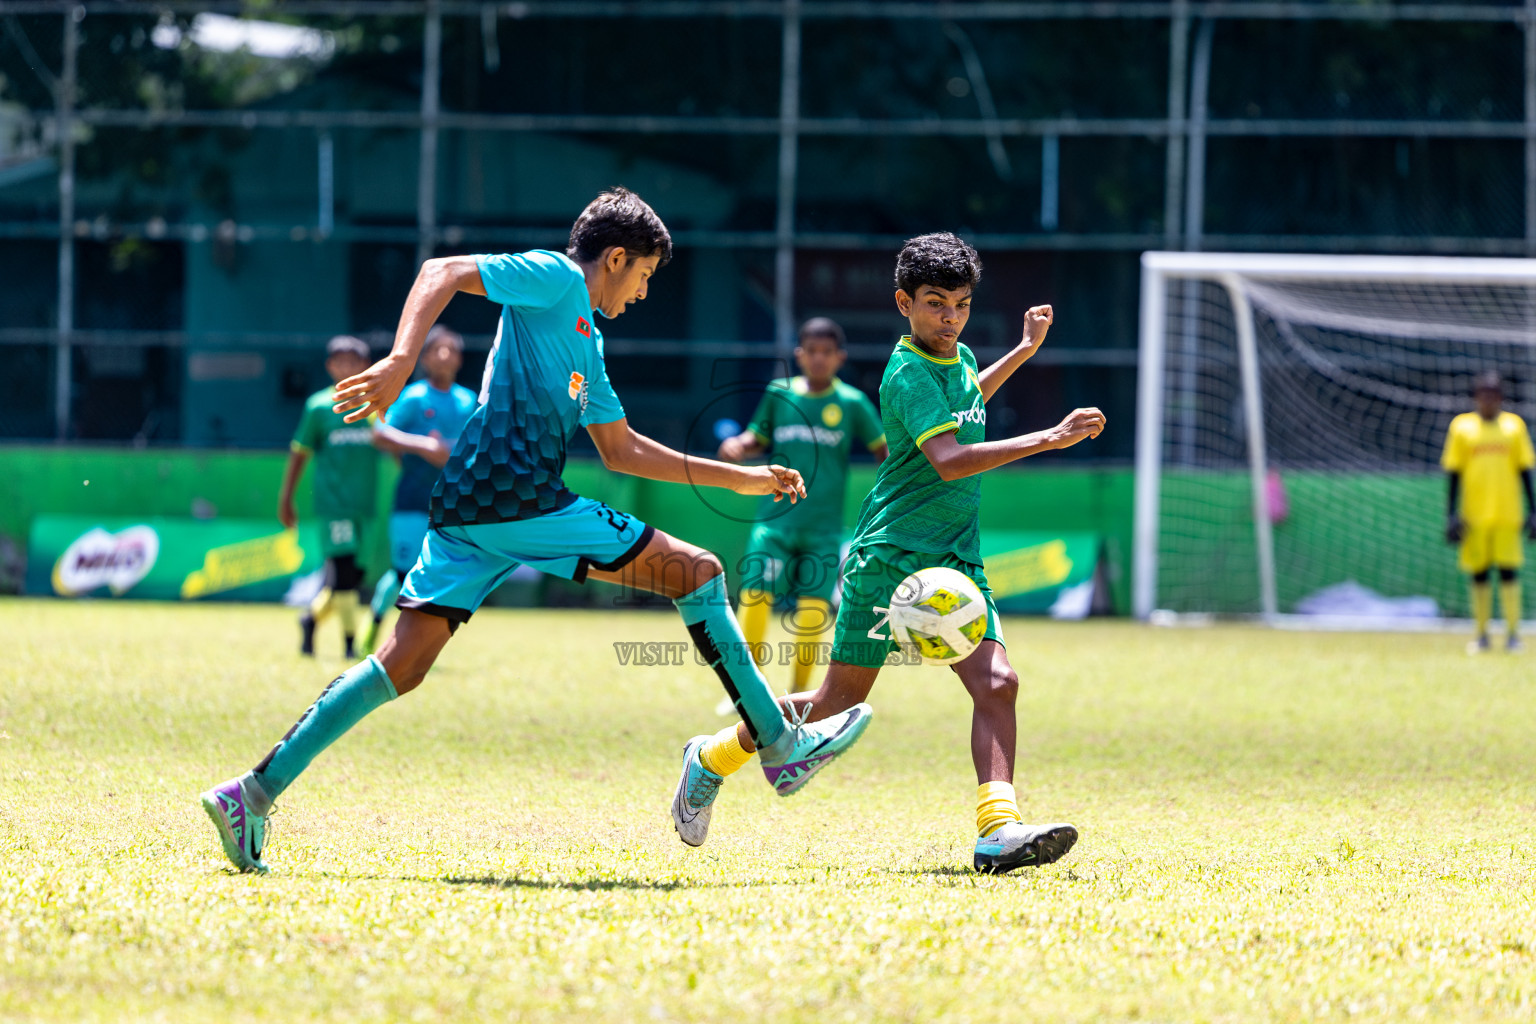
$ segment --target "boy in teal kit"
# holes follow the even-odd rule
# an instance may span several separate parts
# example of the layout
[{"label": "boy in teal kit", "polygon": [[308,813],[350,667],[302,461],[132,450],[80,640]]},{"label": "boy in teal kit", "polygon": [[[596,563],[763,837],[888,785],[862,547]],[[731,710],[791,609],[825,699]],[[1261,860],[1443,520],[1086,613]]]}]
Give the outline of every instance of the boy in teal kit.
[{"label": "boy in teal kit", "polygon": [[775,465],[749,469],[685,456],[631,430],[607,376],[595,314],[612,318],[647,295],[649,277],[671,257],[671,235],[650,207],[626,189],[613,189],[591,202],[574,224],[567,250],[435,259],[425,262],[405,304],[391,354],[338,386],[335,407],[352,423],[388,409],[409,379],[429,327],[459,291],[482,295],[503,306],[478,405],[432,490],[430,530],[397,602],[402,614],[379,651],[332,681],[258,766],[201,795],[229,860],[241,871],[266,871],[261,856],[267,818],[273,803],[317,755],[379,706],[419,686],[456,629],[469,620],[486,596],[521,564],[580,582],[593,578],[671,597],[704,661],[712,666],[741,714],[776,792],[788,796],[859,739],[871,712],[861,704],[808,726],[803,714],[788,722],[746,650],[727,599],[720,561],[709,553],[568,489],[562,479],[567,444],[577,429],[585,427],[607,467],[647,478],[799,499],[806,493],[798,471]]},{"label": "boy in teal kit", "polygon": [[[989,606],[988,630],[975,653],[952,667],[974,700],[971,747],[978,783],[975,870],[998,873],[1060,859],[1077,840],[1070,824],[1023,825],[1012,785],[1016,743],[1015,698],[1019,681],[1008,660],[979,552],[980,473],[1042,451],[1063,448],[1099,434],[1106,421],[1097,409],[1078,409],[1053,429],[1004,440],[985,441],[986,401],[1041,345],[1054,316],[1049,305],[1028,310],[1022,342],[996,363],[980,371],[969,348],[959,342],[982,266],[974,249],[950,233],[912,238],[897,257],[895,301],[912,332],[897,343],[881,383],[880,400],[890,452],[862,506],[846,567],[829,671],[818,691],[787,699],[814,719],[865,700],[894,645],[881,614],[896,587],[911,571],[943,565],[962,571],[978,585]],[[693,738],[686,748],[683,778],[674,797],[673,814],[681,839],[693,846],[705,842],[712,802],[724,777],[744,765],[753,748],[750,737],[737,734]]]},{"label": "boy in teal kit", "polygon": [[[756,655],[763,653],[770,613],[776,600],[794,599],[796,607],[789,623],[797,641],[791,693],[807,689],[820,645],[830,633],[833,620],[831,603],[839,567],[850,452],[854,444],[873,453],[876,463],[886,458],[886,443],[878,412],[864,394],[835,376],[846,358],[842,328],[829,318],[814,318],[801,326],[795,356],[803,375],[771,382],[745,432],[722,442],[717,456],[723,461],[738,462],[770,453],[770,457],[800,471],[807,482],[808,497],[794,506],[778,507],[766,502],[760,509],[743,559],[738,611],[744,636]],[[732,713],[728,702],[716,709],[722,714]]]},{"label": "boy in teal kit", "polygon": [[[402,582],[418,558],[428,529],[432,488],[457,439],[477,405],[475,392],[454,382],[463,362],[463,336],[439,324],[429,330],[420,361],[426,377],[407,386],[385,416],[386,425],[409,435],[439,438],[444,446],[439,457],[426,458],[408,451],[398,451],[401,470],[389,523],[390,568],[375,586],[371,609],[373,618],[362,642],[362,654],[373,654],[383,617],[397,599]],[[375,444],[386,451],[396,450],[390,440],[381,436]]]}]

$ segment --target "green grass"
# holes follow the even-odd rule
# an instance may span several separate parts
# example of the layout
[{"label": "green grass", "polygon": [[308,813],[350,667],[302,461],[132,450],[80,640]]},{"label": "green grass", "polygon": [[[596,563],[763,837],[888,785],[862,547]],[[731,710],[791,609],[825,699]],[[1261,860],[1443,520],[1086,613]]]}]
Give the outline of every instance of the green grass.
[{"label": "green grass", "polygon": [[753,767],[726,785],[708,846],[690,851],[676,841],[666,810],[683,739],[713,728],[718,686],[702,667],[619,668],[610,641],[684,638],[674,615],[487,611],[462,630],[423,689],[376,714],[321,758],[279,804],[264,879],[228,873],[196,793],[258,759],[342,663],[299,661],[290,614],[280,608],[6,602],[0,613],[0,1018],[28,1020],[486,1020],[679,1021],[1531,1019],[1536,1013],[1535,662],[1498,656],[1471,662],[1454,636],[1301,635],[1234,628],[1164,632],[1121,623],[1078,625],[1009,621],[1010,647],[1023,680],[1019,789],[1028,818],[1074,820],[1084,837],[1066,862],[997,879],[969,873],[974,784],[967,752],[968,700],[945,670],[888,670],[875,692],[876,719],[860,746],[793,800],[776,799]]}]

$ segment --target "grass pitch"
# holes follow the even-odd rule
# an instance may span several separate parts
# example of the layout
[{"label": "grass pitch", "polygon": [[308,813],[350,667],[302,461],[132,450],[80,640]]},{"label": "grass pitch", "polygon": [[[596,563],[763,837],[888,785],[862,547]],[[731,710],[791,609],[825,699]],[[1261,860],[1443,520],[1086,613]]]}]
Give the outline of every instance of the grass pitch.
[{"label": "grass pitch", "polygon": [[726,784],[706,848],[679,845],[666,811],[684,739],[714,728],[718,687],[703,667],[619,667],[612,641],[685,638],[675,615],[483,611],[455,640],[423,689],[378,712],[321,758],[278,805],[264,879],[230,874],[196,798],[201,789],[253,763],[343,664],[299,660],[291,614],[279,608],[3,601],[0,610],[0,1018],[30,1020],[903,1020],[1530,1020],[1536,1013],[1536,784],[1532,778],[1536,661],[1498,656],[1469,660],[1453,636],[1303,635],[1234,628],[1163,632],[1128,624],[1007,623],[1010,648],[1024,682],[1018,786],[1028,818],[1075,821],[1084,838],[1062,864],[994,879],[969,872],[974,784],[967,753],[968,700],[945,670],[888,670],[875,690],[876,719],[859,747],[792,800],[774,798],[754,766]]}]

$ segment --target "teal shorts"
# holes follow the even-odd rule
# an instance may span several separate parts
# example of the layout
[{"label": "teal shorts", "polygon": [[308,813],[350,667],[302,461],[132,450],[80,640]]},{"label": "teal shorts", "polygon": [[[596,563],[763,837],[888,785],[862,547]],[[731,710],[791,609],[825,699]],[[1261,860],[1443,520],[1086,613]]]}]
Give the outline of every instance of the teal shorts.
[{"label": "teal shorts", "polygon": [[397,511],[391,514],[389,521],[390,555],[391,568],[403,577],[414,565],[420,556],[429,526],[429,514],[424,511]]},{"label": "teal shorts", "polygon": [[977,584],[987,605],[988,625],[983,638],[1003,643],[997,607],[982,567],[965,562],[950,554],[916,554],[888,544],[877,544],[851,551],[842,576],[843,592],[835,626],[831,660],[864,667],[877,667],[900,659],[898,645],[891,638],[884,612],[897,585],[910,574],[924,568],[938,566],[953,568],[965,574]]},{"label": "teal shorts", "polygon": [[819,599],[830,604],[837,583],[841,548],[841,531],[791,530],[776,529],[771,523],[758,523],[752,530],[740,568],[741,589],[770,593],[775,600],[804,597]]},{"label": "teal shorts", "polygon": [[629,564],[647,545],[656,531],[636,518],[590,499],[578,498],[572,504],[535,518],[489,524],[432,528],[428,532],[419,557],[403,583],[396,607],[421,611],[448,619],[455,626],[468,620],[486,597],[521,565],[577,582],[584,582],[590,568],[613,572]]}]

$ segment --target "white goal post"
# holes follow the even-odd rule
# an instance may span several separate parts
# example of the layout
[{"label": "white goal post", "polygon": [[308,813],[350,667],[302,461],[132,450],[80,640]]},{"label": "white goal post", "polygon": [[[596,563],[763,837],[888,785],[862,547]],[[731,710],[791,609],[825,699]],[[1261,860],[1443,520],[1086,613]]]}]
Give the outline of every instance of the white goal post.
[{"label": "white goal post", "polygon": [[1388,599],[1417,601],[1413,614],[1437,616],[1464,606],[1453,555],[1444,543],[1445,483],[1437,461],[1450,418],[1472,407],[1471,385],[1479,373],[1497,369],[1506,379],[1506,407],[1528,417],[1536,394],[1536,259],[1148,252],[1142,256],[1132,610],[1144,620],[1158,610],[1256,616],[1276,623],[1330,587],[1356,584]]}]

